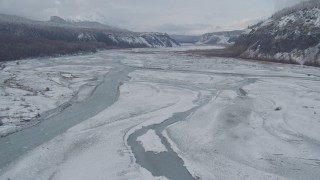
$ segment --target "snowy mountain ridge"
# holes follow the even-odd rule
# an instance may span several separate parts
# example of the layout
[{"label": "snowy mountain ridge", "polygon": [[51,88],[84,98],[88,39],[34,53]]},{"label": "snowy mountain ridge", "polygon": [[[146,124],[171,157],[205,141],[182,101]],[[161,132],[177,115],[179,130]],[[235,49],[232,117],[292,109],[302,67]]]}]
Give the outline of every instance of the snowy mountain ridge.
[{"label": "snowy mountain ridge", "polygon": [[71,54],[81,52],[94,52],[98,49],[123,48],[137,48],[160,47],[173,47],[181,45],[173,39],[168,34],[160,33],[145,33],[133,32],[116,28],[96,22],[84,21],[71,21],[65,20],[59,17],[51,17],[50,21],[36,21],[21,17],[8,15],[0,15],[0,61],[15,60],[30,57],[46,56],[66,54]]},{"label": "snowy mountain ridge", "polygon": [[252,27],[245,33],[241,35],[236,43],[236,47],[240,47],[245,50],[240,56],[244,58],[251,58],[255,59],[268,60],[298,64],[313,65],[320,66],[320,2],[315,0],[304,2],[290,8],[287,8],[274,14],[271,18]]},{"label": "snowy mountain ridge", "polygon": [[168,47],[179,46],[179,44],[168,35],[163,33],[141,33],[133,32],[116,28],[96,22],[84,21],[68,21],[56,16],[51,17],[50,21],[45,22],[32,20],[16,16],[4,15],[0,15],[0,24],[4,26],[0,26],[0,33],[5,34],[9,34],[17,36],[55,40],[73,42],[102,42],[109,46],[128,47]]},{"label": "snowy mountain ridge", "polygon": [[197,43],[200,44],[205,44],[222,45],[229,45],[234,44],[236,40],[240,35],[243,31],[239,30],[235,31],[229,31],[221,32],[207,33],[202,35]]},{"label": "snowy mountain ridge", "polygon": [[99,22],[83,20],[82,21],[76,20],[67,20],[57,16],[51,16],[49,21],[45,22],[49,25],[54,26],[58,26],[74,28],[79,28],[96,29],[100,29],[104,30],[117,31],[130,32],[130,31],[123,29],[122,29],[105,24],[103,24]]},{"label": "snowy mountain ridge", "polygon": [[21,24],[39,26],[50,26],[57,27],[74,28],[78,28],[97,29],[101,29],[113,31],[123,31],[125,32],[129,30],[122,29],[97,22],[89,21],[79,21],[67,20],[57,16],[51,16],[49,21],[42,21],[34,20],[23,17],[13,15],[1,14],[0,15],[0,22],[4,23],[17,24]]}]

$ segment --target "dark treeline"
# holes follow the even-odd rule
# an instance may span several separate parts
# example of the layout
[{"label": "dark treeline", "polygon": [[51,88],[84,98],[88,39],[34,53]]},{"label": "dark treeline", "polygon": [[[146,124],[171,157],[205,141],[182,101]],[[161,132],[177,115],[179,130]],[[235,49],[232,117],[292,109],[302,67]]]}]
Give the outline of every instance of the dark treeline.
[{"label": "dark treeline", "polygon": [[[56,27],[41,25],[28,24],[16,23],[0,22],[0,61],[16,60],[35,57],[51,56],[73,54],[83,52],[94,52],[100,49],[112,48],[110,47],[115,45],[113,44],[109,45],[106,43],[95,41],[90,41],[86,39],[78,39],[79,34],[81,31],[81,29],[72,28]],[[95,32],[94,29],[90,31]],[[86,30],[85,32],[90,30]]]},{"label": "dark treeline", "polygon": [[94,52],[98,49],[108,48],[105,43],[91,42],[67,42],[50,40],[37,38],[30,38],[4,34],[0,34],[0,61],[16,60],[21,59],[33,57],[46,56],[64,55],[69,54],[73,54],[81,52]]}]

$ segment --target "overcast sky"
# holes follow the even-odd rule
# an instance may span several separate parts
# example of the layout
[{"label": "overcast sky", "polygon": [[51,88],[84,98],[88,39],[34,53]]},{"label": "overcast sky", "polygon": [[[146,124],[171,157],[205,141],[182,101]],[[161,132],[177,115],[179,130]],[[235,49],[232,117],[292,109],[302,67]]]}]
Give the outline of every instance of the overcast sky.
[{"label": "overcast sky", "polygon": [[0,13],[18,15],[40,20],[45,20],[54,15],[69,19],[85,19],[94,20],[135,31],[155,31],[166,32],[170,34],[200,34],[209,32],[225,30],[242,29],[257,22],[258,21],[270,17],[272,13],[282,8],[301,1],[302,0],[0,0]]}]

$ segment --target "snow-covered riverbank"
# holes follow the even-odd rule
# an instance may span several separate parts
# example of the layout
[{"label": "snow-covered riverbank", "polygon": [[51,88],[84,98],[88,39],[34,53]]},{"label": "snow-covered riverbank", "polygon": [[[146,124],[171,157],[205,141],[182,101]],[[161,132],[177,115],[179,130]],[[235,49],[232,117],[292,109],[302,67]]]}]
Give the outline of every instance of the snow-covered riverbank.
[{"label": "snow-covered riverbank", "polygon": [[63,58],[58,58],[42,60],[40,59],[19,61],[3,63],[4,68],[0,72],[0,116],[2,124],[0,127],[0,136],[4,136],[6,135],[36,124],[46,118],[44,112],[55,109],[65,103],[69,102],[73,97],[75,101],[81,101],[87,97],[103,79],[103,76],[108,73],[108,67],[102,67],[98,65],[94,65],[82,58],[73,58],[65,57]]}]

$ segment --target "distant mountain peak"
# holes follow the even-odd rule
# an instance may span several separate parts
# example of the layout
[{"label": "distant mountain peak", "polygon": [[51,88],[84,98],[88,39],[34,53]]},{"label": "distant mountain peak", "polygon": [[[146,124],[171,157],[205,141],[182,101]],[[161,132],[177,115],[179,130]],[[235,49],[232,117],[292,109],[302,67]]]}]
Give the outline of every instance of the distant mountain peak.
[{"label": "distant mountain peak", "polygon": [[49,21],[48,22],[54,25],[61,26],[73,27],[80,28],[101,29],[117,31],[126,31],[128,30],[118,28],[116,27],[110,26],[106,24],[95,21],[85,20],[80,20],[64,19],[58,16],[51,16]]},{"label": "distant mountain peak", "polygon": [[49,22],[60,23],[66,23],[68,22],[64,19],[58,16],[51,16]]},{"label": "distant mountain peak", "polygon": [[229,45],[234,44],[237,39],[244,31],[242,30],[236,30],[232,31],[225,31],[209,33],[203,34],[200,38],[198,42],[198,44],[204,44],[221,45]]}]

